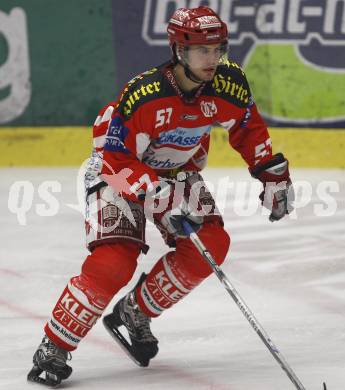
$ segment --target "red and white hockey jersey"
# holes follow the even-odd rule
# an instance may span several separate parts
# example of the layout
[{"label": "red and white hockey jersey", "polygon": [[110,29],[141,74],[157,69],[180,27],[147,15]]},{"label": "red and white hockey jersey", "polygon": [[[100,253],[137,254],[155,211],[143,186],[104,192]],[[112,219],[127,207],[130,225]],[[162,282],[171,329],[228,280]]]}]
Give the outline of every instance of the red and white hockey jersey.
[{"label": "red and white hockey jersey", "polygon": [[253,100],[245,75],[240,67],[232,61],[219,66],[213,80],[204,84],[190,97],[180,91],[173,74],[172,64],[167,63],[144,73],[131,80],[122,91],[117,101],[109,104],[100,111],[93,128],[94,151],[87,172],[87,187],[91,187],[102,181],[106,181],[125,197],[136,201],[138,188],[146,189],[149,183],[157,181],[159,176],[164,176],[176,170],[199,171],[206,166],[212,126],[222,126],[228,134],[229,144],[238,151],[250,167],[271,157],[271,144],[266,124],[261,117]]}]

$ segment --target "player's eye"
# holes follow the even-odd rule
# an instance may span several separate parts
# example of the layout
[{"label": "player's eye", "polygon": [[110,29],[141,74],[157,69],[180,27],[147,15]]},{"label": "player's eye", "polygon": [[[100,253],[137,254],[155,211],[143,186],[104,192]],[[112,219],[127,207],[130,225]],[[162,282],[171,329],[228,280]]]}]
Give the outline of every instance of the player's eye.
[{"label": "player's eye", "polygon": [[203,55],[207,55],[209,52],[208,48],[204,47],[199,47],[197,50],[198,53]]}]

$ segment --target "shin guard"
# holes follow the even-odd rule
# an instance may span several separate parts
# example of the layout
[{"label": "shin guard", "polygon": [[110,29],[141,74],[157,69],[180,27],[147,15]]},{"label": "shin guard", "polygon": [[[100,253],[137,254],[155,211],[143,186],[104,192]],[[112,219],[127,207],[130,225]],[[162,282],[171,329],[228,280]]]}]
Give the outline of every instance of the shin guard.
[{"label": "shin guard", "polygon": [[53,310],[52,315],[45,327],[45,331],[48,337],[58,346],[68,351],[71,351],[77,348],[78,344],[96,322],[114,295],[118,291],[129,282],[133,275],[137,264],[137,258],[140,252],[140,247],[132,243],[121,243],[110,245],[103,245],[96,247],[92,253],[86,259],[82,267],[81,275],[72,278],[64,290]]},{"label": "shin guard", "polygon": [[[189,293],[207,277],[213,272],[209,266],[198,252],[189,239],[179,239],[177,241],[176,252],[170,252],[158,260],[144,281],[136,289],[137,301],[142,311],[147,315],[153,317],[160,315],[165,309],[169,308]],[[198,233],[199,236],[219,265],[224,261],[227,252],[230,244],[230,238],[223,228],[217,223],[210,223],[204,225]]]},{"label": "shin guard", "polygon": [[50,340],[60,347],[68,351],[71,351],[77,348],[78,344],[81,340],[88,332],[102,314],[105,307],[109,300],[109,297],[103,297],[93,291],[90,287],[87,278],[81,276],[72,278],[64,290],[53,310],[51,318],[47,323],[44,330]]}]

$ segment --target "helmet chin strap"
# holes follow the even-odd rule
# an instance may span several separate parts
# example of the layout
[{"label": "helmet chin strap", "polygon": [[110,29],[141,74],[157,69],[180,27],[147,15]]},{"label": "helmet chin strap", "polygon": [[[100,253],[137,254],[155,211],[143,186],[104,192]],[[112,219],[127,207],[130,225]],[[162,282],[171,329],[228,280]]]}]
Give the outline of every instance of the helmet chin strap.
[{"label": "helmet chin strap", "polygon": [[174,57],[174,61],[180,64],[184,69],[185,76],[194,83],[201,84],[205,83],[205,81],[199,78],[192,72],[187,63],[182,56],[177,53],[177,49],[176,46],[172,49]]},{"label": "helmet chin strap", "polygon": [[197,77],[191,70],[187,64],[185,64],[181,63],[184,69],[185,76],[193,82],[198,84],[202,84],[206,82],[205,81]]}]

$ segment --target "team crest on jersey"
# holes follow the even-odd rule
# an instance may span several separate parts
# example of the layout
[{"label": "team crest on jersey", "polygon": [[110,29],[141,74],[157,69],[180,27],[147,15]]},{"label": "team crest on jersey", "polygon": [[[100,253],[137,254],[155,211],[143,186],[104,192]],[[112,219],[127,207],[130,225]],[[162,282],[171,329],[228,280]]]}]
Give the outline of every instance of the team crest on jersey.
[{"label": "team crest on jersey", "polygon": [[200,106],[203,113],[205,117],[212,117],[217,114],[217,107],[213,100],[211,101],[201,101]]}]

